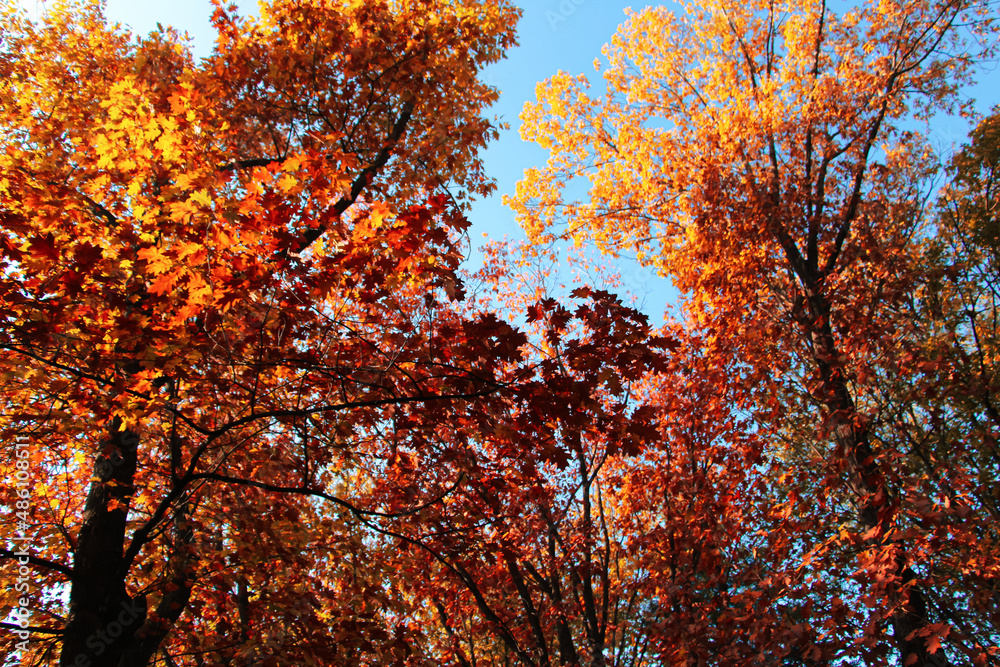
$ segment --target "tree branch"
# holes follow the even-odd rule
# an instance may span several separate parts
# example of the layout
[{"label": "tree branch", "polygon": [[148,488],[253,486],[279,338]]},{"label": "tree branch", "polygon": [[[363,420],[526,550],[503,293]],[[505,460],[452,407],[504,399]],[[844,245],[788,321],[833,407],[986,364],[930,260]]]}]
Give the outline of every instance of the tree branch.
[{"label": "tree branch", "polygon": [[6,622],[0,622],[0,627],[14,631],[21,630],[26,630],[33,633],[54,635],[59,636],[63,634],[63,631],[55,629],[47,628],[36,626],[30,626],[22,627],[17,624]]},{"label": "tree branch", "polygon": [[[338,217],[352,205],[353,205],[372,179],[388,161],[394,148],[402,137],[411,119],[415,103],[411,100],[405,103],[397,120],[386,142],[377,154],[374,160],[357,175],[352,184],[349,196],[338,201],[333,205],[331,212]],[[295,252],[299,252],[307,247],[328,230],[324,224],[318,227],[307,229],[302,235],[302,241]]]},{"label": "tree branch", "polygon": [[191,476],[192,480],[210,480],[262,489],[270,492],[301,495],[321,498],[346,509],[357,516],[366,516],[382,518],[399,518],[418,513],[438,503],[455,491],[465,478],[464,471],[456,481],[443,493],[431,500],[421,505],[398,512],[381,512],[363,509],[341,498],[304,486],[285,486],[277,485],[215,473],[200,473]]},{"label": "tree branch", "polygon": [[[26,558],[29,563],[36,566],[46,568],[60,573],[71,579],[73,575],[73,569],[69,566],[42,558],[36,556],[28,555]],[[20,559],[26,557],[6,548],[0,548],[0,558],[5,559]]]}]

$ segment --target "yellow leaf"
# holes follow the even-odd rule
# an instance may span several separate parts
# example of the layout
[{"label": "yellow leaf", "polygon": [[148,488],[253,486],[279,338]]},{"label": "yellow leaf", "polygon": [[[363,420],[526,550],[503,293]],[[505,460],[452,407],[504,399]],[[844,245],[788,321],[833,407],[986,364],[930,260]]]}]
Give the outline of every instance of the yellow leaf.
[{"label": "yellow leaf", "polygon": [[212,200],[207,191],[203,189],[194,193],[189,197],[189,201],[199,204],[206,207],[211,205]]}]

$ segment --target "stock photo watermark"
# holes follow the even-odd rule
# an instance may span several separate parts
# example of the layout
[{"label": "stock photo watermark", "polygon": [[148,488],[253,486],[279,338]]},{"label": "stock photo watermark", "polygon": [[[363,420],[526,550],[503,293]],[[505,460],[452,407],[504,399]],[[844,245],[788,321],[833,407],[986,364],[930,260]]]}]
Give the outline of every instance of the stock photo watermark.
[{"label": "stock photo watermark", "polygon": [[28,649],[31,614],[32,570],[30,566],[30,549],[32,540],[29,521],[32,505],[30,477],[30,450],[27,442],[19,440],[15,444],[15,467],[12,480],[8,480],[16,495],[12,513],[16,523],[16,534],[11,538],[14,543],[13,556],[17,562],[16,576],[14,580],[14,588],[16,604],[12,611],[12,623],[18,627],[13,631],[19,640],[15,645],[14,652],[11,657],[18,661],[22,660]]},{"label": "stock photo watermark", "polygon": [[[32,499],[31,448],[27,441],[17,440],[14,450],[14,469],[6,483],[14,492],[9,514],[15,527],[14,534],[9,538],[10,548],[5,550],[5,556],[16,563],[11,583],[14,593],[14,603],[3,625],[18,638],[12,652],[0,664],[19,664],[29,653],[32,625],[32,599],[35,594],[34,573],[31,560],[33,554],[45,547],[46,538],[38,538],[32,528],[33,497]],[[129,599],[121,603],[117,617],[88,638],[85,643],[95,656],[101,656],[133,623],[144,620],[146,611],[144,601]],[[95,461],[95,472],[101,479],[108,479],[125,459],[118,451]],[[134,452],[140,438],[129,431],[122,436],[122,447]],[[81,654],[71,664],[77,667],[90,667],[92,660]]]},{"label": "stock photo watermark", "polygon": [[589,0],[562,0],[554,11],[553,9],[546,10],[546,18],[552,30],[556,30],[558,26],[568,21],[571,16],[576,13],[579,7],[586,3]]},{"label": "stock photo watermark", "polygon": [[[145,619],[146,611],[145,601],[139,598],[131,599],[121,602],[119,612],[115,620],[111,621],[103,628],[88,637],[86,641],[87,648],[91,650],[95,657],[100,657],[120,637],[134,624]],[[90,657],[78,654],[72,664],[75,667],[90,667],[94,664]]]}]

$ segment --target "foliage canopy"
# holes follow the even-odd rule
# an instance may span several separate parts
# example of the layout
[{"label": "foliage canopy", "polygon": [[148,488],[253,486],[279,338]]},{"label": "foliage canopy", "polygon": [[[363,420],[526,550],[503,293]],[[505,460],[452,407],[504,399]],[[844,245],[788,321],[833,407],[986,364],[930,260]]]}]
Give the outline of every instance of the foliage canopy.
[{"label": "foliage canopy", "polygon": [[[198,63],[169,29],[139,39],[108,23],[96,2],[57,3],[35,24],[5,0],[0,51],[0,476],[4,650],[30,665],[642,665],[997,664],[1000,647],[1000,507],[997,388],[998,115],[983,119],[948,167],[948,184],[936,198],[937,160],[907,121],[955,109],[977,63],[996,54],[990,5],[968,0],[868,1],[839,14],[822,2],[708,2],[632,13],[606,50],[606,95],[593,96],[585,78],[559,74],[524,109],[522,135],[551,151],[547,166],[529,171],[509,201],[536,248],[568,239],[614,255],[631,252],[672,279],[684,294],[683,319],[658,329],[608,291],[583,285],[558,300],[519,280],[525,265],[508,246],[495,247],[479,275],[463,273],[467,202],[494,190],[477,154],[498,129],[483,115],[498,94],[478,77],[512,45],[519,10],[506,0],[272,0],[252,19],[216,2],[216,51]],[[590,178],[584,200],[569,185]]]}]

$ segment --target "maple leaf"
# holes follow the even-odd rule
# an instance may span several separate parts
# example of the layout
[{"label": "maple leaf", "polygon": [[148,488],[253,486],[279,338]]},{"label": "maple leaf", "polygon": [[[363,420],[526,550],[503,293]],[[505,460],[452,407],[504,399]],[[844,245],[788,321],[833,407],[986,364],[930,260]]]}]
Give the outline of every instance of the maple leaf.
[{"label": "maple leaf", "polygon": [[51,232],[43,236],[37,235],[31,239],[28,249],[31,253],[42,259],[54,260],[58,260],[60,256],[60,252],[58,248],[54,237]]},{"label": "maple leaf", "polygon": [[161,248],[154,246],[149,247],[142,248],[137,252],[137,256],[141,259],[146,261],[147,266],[150,272],[154,275],[160,275],[170,270],[173,266],[173,259],[163,254]]},{"label": "maple leaf", "polygon": [[171,293],[175,285],[181,276],[180,270],[167,273],[163,273],[150,283],[150,293],[156,295],[167,295]]}]

